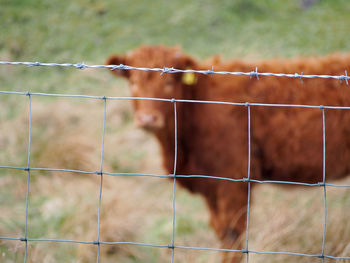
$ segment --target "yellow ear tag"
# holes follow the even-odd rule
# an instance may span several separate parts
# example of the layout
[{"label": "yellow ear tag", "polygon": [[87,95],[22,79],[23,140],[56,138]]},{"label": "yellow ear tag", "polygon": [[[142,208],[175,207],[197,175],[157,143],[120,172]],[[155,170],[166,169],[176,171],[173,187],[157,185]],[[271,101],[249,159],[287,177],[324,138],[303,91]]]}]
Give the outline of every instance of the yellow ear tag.
[{"label": "yellow ear tag", "polygon": [[197,83],[197,78],[194,73],[190,72],[185,72],[182,77],[182,82],[187,85],[193,85]]}]

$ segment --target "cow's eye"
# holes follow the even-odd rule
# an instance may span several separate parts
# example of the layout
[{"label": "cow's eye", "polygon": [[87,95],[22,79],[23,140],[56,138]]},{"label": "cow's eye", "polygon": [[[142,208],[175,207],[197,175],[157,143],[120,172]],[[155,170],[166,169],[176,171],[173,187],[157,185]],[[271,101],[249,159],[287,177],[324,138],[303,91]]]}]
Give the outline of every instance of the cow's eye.
[{"label": "cow's eye", "polygon": [[164,88],[164,92],[167,94],[171,94],[172,93],[174,88],[173,84],[169,83],[166,83]]},{"label": "cow's eye", "polygon": [[165,83],[164,87],[164,91],[166,94],[170,94],[172,93],[174,88],[174,84],[172,80],[170,79],[168,79]]},{"label": "cow's eye", "polygon": [[131,84],[130,88],[133,93],[137,92],[138,90],[139,89],[137,84],[133,83],[134,84]]}]

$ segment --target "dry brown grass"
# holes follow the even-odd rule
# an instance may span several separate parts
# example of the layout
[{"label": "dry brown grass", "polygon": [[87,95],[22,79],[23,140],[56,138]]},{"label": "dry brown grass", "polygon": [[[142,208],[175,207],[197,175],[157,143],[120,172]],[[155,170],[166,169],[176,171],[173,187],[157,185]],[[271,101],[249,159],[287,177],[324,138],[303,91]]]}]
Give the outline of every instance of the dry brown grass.
[{"label": "dry brown grass", "polygon": [[[99,171],[103,114],[103,104],[99,101],[74,101],[65,100],[45,101],[35,100],[33,106],[32,166],[39,167],[66,168],[91,171]],[[321,188],[306,188],[278,187],[270,185],[260,185],[254,192],[249,235],[250,239],[249,248],[258,251],[286,251],[319,254],[321,250],[324,218],[323,203],[323,192]],[[171,201],[172,183],[164,179],[136,177],[104,176],[103,193],[101,212],[101,239],[105,241],[129,241],[162,244],[171,243],[171,230],[172,206]],[[30,191],[30,199],[29,236],[90,241],[97,239],[97,212],[100,178],[96,175],[83,175],[64,173],[42,172],[33,172]],[[159,150],[153,138],[134,127],[131,122],[130,105],[126,102],[108,102],[104,171],[133,171],[149,173],[162,173]],[[176,193],[176,244],[187,246],[218,247],[219,242],[208,225],[208,214],[201,199],[178,189]],[[350,194],[349,189],[327,187],[328,207],[326,253],[335,256],[350,256],[350,208]],[[22,173],[15,174],[9,172],[0,177],[0,188],[6,190],[6,195],[11,202],[0,202],[0,235],[21,236],[23,231],[26,180]],[[30,262],[59,262],[73,259],[77,262],[89,262],[96,257],[96,248],[92,245],[80,245],[45,243],[32,243],[29,252]],[[19,161],[25,166],[27,138],[27,113],[25,112],[16,118],[9,120],[0,129],[0,141],[6,152],[0,158],[2,163],[18,164]],[[102,246],[101,259],[105,262],[169,262],[171,254],[169,249],[147,248],[129,245]],[[220,262],[220,253],[178,249],[175,254],[176,262]],[[23,255],[23,245],[12,241],[1,241],[0,246],[3,252],[1,260],[5,262],[21,262]],[[294,256],[272,255],[258,255],[250,254],[251,262],[311,262],[320,260]],[[17,257],[5,258],[9,255],[16,253]],[[349,184],[350,179],[341,182]]]},{"label": "dry brown grass", "polygon": [[[313,254],[321,254],[324,219],[324,207],[323,188],[302,188],[278,187],[269,185],[265,185],[258,188],[254,195],[254,203],[251,216],[250,249],[260,251],[283,251]],[[350,256],[349,246],[350,238],[350,223],[348,219],[350,216],[350,210],[347,208],[350,203],[350,191],[346,188],[341,188],[327,187],[327,208],[328,212],[327,223],[327,230],[325,248],[325,253],[329,255],[338,256]],[[277,255],[251,255],[253,262],[318,262],[319,259],[312,259],[305,257]],[[349,184],[350,180],[347,179],[336,183]],[[334,262],[333,259],[328,262]]]}]

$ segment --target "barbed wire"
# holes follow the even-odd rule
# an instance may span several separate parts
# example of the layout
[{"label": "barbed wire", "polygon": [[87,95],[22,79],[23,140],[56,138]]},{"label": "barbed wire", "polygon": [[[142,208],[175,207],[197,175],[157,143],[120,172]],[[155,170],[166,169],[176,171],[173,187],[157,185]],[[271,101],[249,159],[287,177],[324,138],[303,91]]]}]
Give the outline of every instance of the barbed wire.
[{"label": "barbed wire", "polygon": [[[325,118],[325,109],[342,110],[350,110],[350,106],[316,105],[282,104],[276,104],[245,102],[236,102],[193,100],[153,98],[131,97],[117,97],[95,96],[71,94],[61,94],[30,92],[0,91],[0,94],[17,95],[24,95],[28,97],[29,105],[29,118],[28,147],[27,166],[25,167],[2,165],[0,169],[11,169],[27,171],[26,207],[25,214],[25,224],[24,237],[12,237],[0,236],[0,240],[11,240],[25,242],[25,249],[24,262],[27,262],[28,246],[28,242],[61,242],[87,244],[92,244],[97,245],[97,255],[96,262],[100,263],[100,245],[132,245],[159,248],[166,248],[172,250],[171,262],[174,263],[175,253],[175,249],[186,249],[212,251],[241,253],[246,256],[246,262],[249,263],[249,254],[274,254],[320,258],[323,263],[325,259],[335,259],[350,260],[350,256],[339,257],[325,254],[325,246],[327,223],[327,202],[326,187],[342,187],[349,188],[350,185],[326,183],[326,155],[325,145],[326,141]],[[322,181],[315,183],[306,183],[289,181],[267,180],[258,180],[250,178],[251,161],[251,127],[250,123],[252,107],[277,107],[308,108],[319,109],[322,114]],[[198,103],[219,104],[235,106],[242,106],[247,108],[248,128],[248,160],[247,177],[238,179],[215,176],[195,174],[191,175],[185,175],[177,174],[176,170],[178,154],[177,151],[178,137],[177,132],[177,112],[176,103]],[[96,99],[103,100],[104,104],[100,167],[99,171],[87,171],[70,169],[54,168],[39,168],[30,166],[31,152],[31,137],[32,123],[31,100],[32,96],[47,96],[54,97]],[[107,100],[141,100],[162,101],[172,103],[174,107],[175,126],[174,157],[174,169],[172,174],[164,175],[137,173],[127,173],[107,172],[103,171],[104,147],[107,109]],[[249,227],[251,183],[259,183],[299,185],[313,187],[322,187],[324,194],[324,218],[322,244],[320,254],[312,254],[292,252],[274,251],[258,251],[249,249]],[[180,246],[175,244],[175,227],[176,219],[175,200],[176,178],[204,178],[214,180],[222,180],[234,182],[243,182],[247,183],[248,189],[245,248],[241,249],[209,248],[203,247]],[[173,179],[172,206],[172,237],[171,244],[166,245],[135,242],[108,242],[100,240],[100,226],[103,179],[103,175],[118,176],[138,176],[164,178],[168,178]],[[43,171],[85,174],[94,174],[100,176],[100,183],[98,201],[97,239],[92,241],[87,241],[56,239],[32,238],[28,237],[28,215],[29,191],[31,171]],[[314,75],[271,73],[260,73],[257,68],[251,72],[232,72],[207,70],[183,70],[171,68],[149,68],[133,67],[125,65],[87,65],[83,63],[74,64],[68,63],[61,64],[57,63],[25,62],[14,62],[0,61],[0,65],[23,65],[31,67],[35,66],[60,67],[70,67],[79,69],[94,68],[101,68],[113,70],[131,70],[152,71],[164,73],[188,73],[229,75],[236,76],[240,75],[259,78],[261,76],[283,77],[305,79],[317,78],[326,79],[333,79],[344,81],[348,84],[349,77],[346,70],[344,75]]]},{"label": "barbed wire", "polygon": [[348,85],[349,84],[350,76],[347,75],[347,70],[344,70],[344,75],[326,75],[308,74],[298,73],[290,74],[280,73],[258,72],[258,68],[256,66],[255,71],[245,72],[218,71],[214,71],[214,67],[210,70],[177,69],[172,67],[155,68],[141,67],[137,67],[120,64],[118,65],[90,65],[83,63],[53,63],[31,62],[20,62],[0,61],[0,65],[22,65],[30,67],[37,67],[41,66],[48,67],[70,67],[83,70],[84,69],[99,69],[122,70],[130,70],[147,71],[160,72],[162,75],[166,73],[172,74],[175,73],[194,73],[206,75],[216,74],[219,75],[224,75],[243,76],[256,77],[259,81],[259,77],[264,76],[283,77],[292,78],[296,78],[301,80],[306,79],[318,78],[323,79],[334,79],[338,80],[343,81]]}]

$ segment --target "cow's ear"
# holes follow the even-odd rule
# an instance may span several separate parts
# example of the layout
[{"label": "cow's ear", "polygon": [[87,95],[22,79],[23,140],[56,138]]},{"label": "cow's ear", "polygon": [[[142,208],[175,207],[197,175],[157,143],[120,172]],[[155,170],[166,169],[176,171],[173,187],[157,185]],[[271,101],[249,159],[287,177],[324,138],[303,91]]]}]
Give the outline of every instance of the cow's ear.
[{"label": "cow's ear", "polygon": [[[123,65],[127,64],[126,60],[124,56],[114,55],[112,55],[107,59],[106,64],[109,65],[118,65],[123,64]],[[116,69],[110,71],[115,75],[127,78],[129,77],[129,72],[128,70]]]},{"label": "cow's ear", "polygon": [[178,64],[178,68],[181,69],[194,69],[196,68],[196,64],[195,59],[189,56],[182,56],[179,60]]}]

